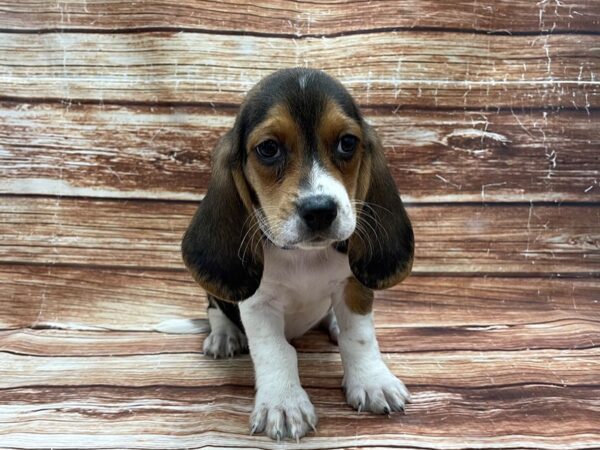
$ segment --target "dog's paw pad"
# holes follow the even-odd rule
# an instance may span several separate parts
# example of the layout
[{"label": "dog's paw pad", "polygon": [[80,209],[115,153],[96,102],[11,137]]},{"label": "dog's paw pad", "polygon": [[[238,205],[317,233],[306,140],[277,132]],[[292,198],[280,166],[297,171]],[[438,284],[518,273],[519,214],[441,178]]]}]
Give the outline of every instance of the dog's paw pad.
[{"label": "dog's paw pad", "polygon": [[293,391],[280,396],[276,395],[270,397],[268,393],[258,391],[255,406],[250,418],[250,426],[251,434],[264,432],[273,439],[279,441],[288,438],[297,441],[311,430],[316,432],[317,417],[312,404],[303,388],[299,387]]},{"label": "dog's paw pad", "polygon": [[347,403],[360,412],[363,411],[369,411],[380,414],[388,414],[394,411],[404,411],[405,404],[411,402],[411,397],[409,392],[403,383],[391,373],[388,372],[380,374],[369,376],[360,377],[360,379],[354,379],[350,378],[344,385]]},{"label": "dog's paw pad", "polygon": [[203,346],[203,351],[205,355],[215,358],[229,358],[239,354],[247,352],[248,345],[246,336],[239,330],[233,327],[222,330],[213,330],[204,341]]}]

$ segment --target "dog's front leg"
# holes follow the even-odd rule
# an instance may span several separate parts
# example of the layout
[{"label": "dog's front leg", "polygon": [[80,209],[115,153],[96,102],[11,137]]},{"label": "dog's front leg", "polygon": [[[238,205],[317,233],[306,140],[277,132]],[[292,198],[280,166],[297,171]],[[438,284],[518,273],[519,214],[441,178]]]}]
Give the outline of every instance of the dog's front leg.
[{"label": "dog's front leg", "polygon": [[283,311],[278,310],[277,303],[265,296],[257,293],[251,298],[240,303],[241,319],[245,329],[255,370],[256,386],[255,406],[250,418],[251,433],[264,431],[271,438],[279,440],[287,437],[297,440],[316,426],[317,418],[312,404],[307,394],[301,386],[299,377],[296,351],[285,338]]},{"label": "dog's front leg", "polygon": [[[334,309],[340,331],[338,343],[344,368],[343,386],[347,402],[353,407],[359,411],[369,410],[375,413],[387,414],[393,411],[403,411],[406,402],[410,402],[410,394],[404,384],[395,376],[390,371],[382,359],[376,338],[372,314],[369,303],[372,299],[372,291],[369,290],[362,300],[364,304],[357,303],[357,294],[352,292],[352,282],[337,299]],[[364,292],[367,288],[360,287]]]}]

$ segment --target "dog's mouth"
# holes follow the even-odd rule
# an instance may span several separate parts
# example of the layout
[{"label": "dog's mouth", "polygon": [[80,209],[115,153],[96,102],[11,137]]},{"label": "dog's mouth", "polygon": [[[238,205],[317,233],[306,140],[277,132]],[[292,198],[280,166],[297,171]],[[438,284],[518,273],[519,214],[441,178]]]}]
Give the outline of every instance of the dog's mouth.
[{"label": "dog's mouth", "polygon": [[324,231],[319,233],[312,233],[300,237],[300,238],[285,244],[282,248],[292,249],[292,248],[308,250],[314,250],[323,249],[331,246],[338,242],[342,242],[348,239],[350,236],[339,236],[338,233],[332,232],[328,233]]},{"label": "dog's mouth", "polygon": [[276,247],[287,250],[297,249],[308,250],[315,250],[327,248],[339,240],[323,235],[316,235],[304,238],[286,242],[281,242],[271,237],[271,234],[264,234],[266,240]]},{"label": "dog's mouth", "polygon": [[327,247],[331,245],[335,240],[325,236],[317,235],[299,242],[295,245],[299,248],[304,249],[318,249]]}]

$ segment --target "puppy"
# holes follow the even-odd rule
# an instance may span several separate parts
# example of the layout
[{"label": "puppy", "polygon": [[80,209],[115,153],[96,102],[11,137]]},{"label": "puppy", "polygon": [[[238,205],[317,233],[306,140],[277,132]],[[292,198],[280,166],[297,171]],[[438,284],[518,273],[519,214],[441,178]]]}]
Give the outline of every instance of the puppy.
[{"label": "puppy", "polygon": [[182,241],[183,260],[198,283],[208,292],[211,333],[204,343],[204,353],[217,358],[242,352],[249,346],[256,377],[255,406],[250,418],[251,433],[264,432],[273,439],[298,439],[317,426],[314,407],[300,383],[296,351],[288,342],[323,322],[329,330],[331,338],[338,341],[344,371],[343,386],[348,404],[358,410],[384,414],[402,410],[411,397],[403,383],[392,374],[383,361],[376,340],[372,315],[373,289],[386,289],[402,281],[411,271],[414,245],[412,228],[387,165],[383,150],[374,130],[366,123],[353,99],[341,84],[321,71],[297,68],[278,71],[263,79],[248,94],[231,129],[222,138],[214,151],[212,177],[207,193],[192,220]]}]

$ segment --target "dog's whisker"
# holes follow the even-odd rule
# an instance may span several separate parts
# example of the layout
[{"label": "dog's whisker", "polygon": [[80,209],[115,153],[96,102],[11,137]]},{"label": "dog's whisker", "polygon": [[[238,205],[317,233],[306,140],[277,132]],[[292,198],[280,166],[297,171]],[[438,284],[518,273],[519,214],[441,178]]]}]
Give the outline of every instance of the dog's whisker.
[{"label": "dog's whisker", "polygon": [[[375,230],[373,228],[365,218],[361,216],[357,217],[357,228],[359,228],[363,233],[366,237],[376,236]],[[369,229],[366,228],[368,227]]]},{"label": "dog's whisker", "polygon": [[[238,256],[241,260],[242,262],[245,261],[246,248],[248,244],[250,239],[248,238],[252,236],[250,233],[254,234],[254,230],[258,227],[258,223],[257,222],[253,222],[248,228],[242,239],[242,240],[238,249]],[[250,217],[244,222],[246,223],[249,221]],[[240,251],[241,253],[243,249],[243,253],[240,257]],[[245,240],[248,239],[248,241]]]},{"label": "dog's whisker", "polygon": [[371,224],[368,220],[362,220],[361,223],[362,225],[366,225],[372,232],[373,233],[368,235],[373,236],[377,243],[381,252],[383,253],[384,249],[383,250],[383,245],[379,236],[376,230]]},{"label": "dog's whisker", "polygon": [[372,230],[374,235],[377,240],[380,247],[383,252],[383,245],[381,242],[381,237],[377,231],[374,226],[381,230],[385,236],[385,240],[389,242],[389,235],[387,230],[375,214],[373,209],[372,212],[369,212],[363,208],[361,208],[360,212],[357,216],[357,220],[361,220],[369,226]]},{"label": "dog's whisker", "polygon": [[[249,235],[245,245],[244,248],[242,256],[242,261],[245,261],[245,257],[246,253],[248,250],[252,245],[252,243],[255,238],[256,234],[260,229],[257,223],[249,230],[249,234],[251,232]],[[254,253],[252,251],[250,252],[253,257]]]},{"label": "dog's whisker", "polygon": [[368,236],[364,229],[362,228],[362,224],[358,223],[356,229],[355,229],[357,237],[362,241],[365,248],[368,248],[368,252],[366,260],[369,261],[372,259],[373,255],[373,249],[371,241]]}]

